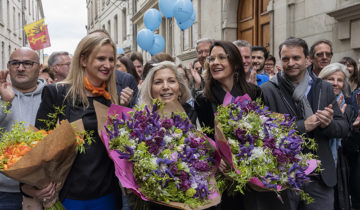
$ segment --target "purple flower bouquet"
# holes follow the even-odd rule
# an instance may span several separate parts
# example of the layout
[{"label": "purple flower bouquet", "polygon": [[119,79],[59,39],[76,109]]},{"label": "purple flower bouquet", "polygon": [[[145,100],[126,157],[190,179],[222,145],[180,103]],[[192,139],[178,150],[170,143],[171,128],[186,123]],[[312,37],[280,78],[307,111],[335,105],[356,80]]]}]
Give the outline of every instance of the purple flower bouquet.
[{"label": "purple flower bouquet", "polygon": [[294,122],[289,116],[268,111],[268,107],[266,107],[257,102],[252,101],[248,95],[241,96],[234,99],[228,92],[221,107],[219,105],[216,115],[215,135],[217,146],[223,158],[234,169],[224,174],[235,181],[237,191],[243,192],[244,187],[248,184],[255,190],[260,191],[273,191],[277,192],[284,189],[290,189],[300,193],[302,199],[311,202],[312,198],[301,190],[301,186],[306,182],[310,181],[308,175],[313,171],[320,168],[313,153],[302,153],[304,148],[315,151],[317,146],[313,139],[306,138],[296,132]]},{"label": "purple flower bouquet", "polygon": [[158,104],[154,102],[154,106],[150,109],[146,106],[138,107],[134,110],[115,105],[111,106],[108,112],[108,119],[105,125],[105,131],[102,131],[102,137],[105,145],[109,153],[115,164],[116,174],[120,181],[123,187],[130,189],[144,200],[150,200],[154,202],[173,207],[186,209],[193,208],[206,208],[220,203],[220,196],[215,185],[214,175],[219,165],[220,157],[215,148],[215,143],[204,135],[196,130],[187,117],[185,113],[172,113],[167,117],[162,117],[158,109]]}]

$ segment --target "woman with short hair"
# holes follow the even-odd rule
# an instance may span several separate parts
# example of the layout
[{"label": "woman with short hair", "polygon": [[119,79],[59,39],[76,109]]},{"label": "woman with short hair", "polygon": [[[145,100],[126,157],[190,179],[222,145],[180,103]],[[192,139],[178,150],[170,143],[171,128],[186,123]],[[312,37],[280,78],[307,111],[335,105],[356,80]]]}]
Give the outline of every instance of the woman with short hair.
[{"label": "woman with short hair", "polygon": [[[351,179],[354,175],[357,177],[360,175],[359,167],[356,171],[356,167],[352,167],[355,171],[349,174],[348,171],[349,170],[348,163],[346,156],[351,157],[347,151],[351,150],[355,146],[352,143],[354,138],[358,138],[358,132],[355,132],[352,128],[352,131],[348,138],[344,139],[336,138],[329,140],[329,145],[333,156],[337,171],[337,184],[335,188],[335,209],[350,209],[349,186],[349,175]],[[347,70],[346,66],[340,63],[333,63],[328,65],[322,69],[318,76],[322,79],[332,84],[335,96],[337,97],[337,101],[339,105],[340,109],[351,126],[352,123],[355,127],[357,123],[353,123],[356,117],[353,107],[350,105],[352,104],[350,95],[347,90],[351,89],[348,84],[351,73]],[[357,179],[356,177],[350,186],[350,190],[352,185],[359,187],[360,182],[355,180]],[[357,197],[355,195],[351,197],[355,203]],[[351,158],[349,163],[356,161],[356,159]],[[356,188],[355,191],[359,191]]]}]

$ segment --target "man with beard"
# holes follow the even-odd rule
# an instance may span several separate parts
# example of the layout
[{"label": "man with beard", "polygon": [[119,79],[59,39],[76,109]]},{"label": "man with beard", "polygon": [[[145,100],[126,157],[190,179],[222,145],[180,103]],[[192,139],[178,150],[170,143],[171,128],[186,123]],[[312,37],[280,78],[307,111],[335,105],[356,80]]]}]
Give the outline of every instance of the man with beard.
[{"label": "man with beard", "polygon": [[323,68],[331,63],[331,61],[333,54],[332,43],[328,40],[319,40],[312,45],[310,49],[310,56],[312,64],[307,68],[312,72],[317,76],[318,76],[320,72]]},{"label": "man with beard", "polygon": [[264,104],[268,106],[271,111],[290,115],[290,117],[295,117],[295,128],[300,134],[304,134],[308,137],[315,139],[318,146],[316,153],[321,162],[321,172],[310,177],[311,182],[305,183],[302,187],[305,193],[309,193],[310,196],[316,200],[312,203],[308,204],[301,200],[299,195],[291,191],[288,192],[289,199],[290,209],[314,210],[321,209],[334,209],[334,187],[337,182],[337,176],[335,164],[332,155],[329,144],[329,140],[333,138],[342,138],[346,137],[349,130],[349,125],[342,114],[336,101],[332,85],[318,78],[306,69],[307,63],[309,62],[308,47],[304,40],[297,38],[289,38],[279,46],[279,56],[284,70],[277,74],[273,79],[261,86],[264,98]]}]

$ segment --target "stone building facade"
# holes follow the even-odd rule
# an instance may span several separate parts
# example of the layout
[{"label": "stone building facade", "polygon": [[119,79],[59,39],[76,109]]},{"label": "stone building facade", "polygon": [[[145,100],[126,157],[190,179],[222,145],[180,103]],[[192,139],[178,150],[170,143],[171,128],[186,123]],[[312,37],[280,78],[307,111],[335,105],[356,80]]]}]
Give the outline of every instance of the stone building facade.
[{"label": "stone building facade", "polygon": [[[0,0],[0,69],[2,70],[7,68],[7,63],[9,59],[11,52],[20,47],[29,46],[24,30],[23,26],[36,21],[40,19],[44,18],[44,14],[41,0]],[[43,50],[37,51],[42,59],[43,55]]]},{"label": "stone building facade", "polygon": [[[177,63],[185,64],[196,58],[195,46],[196,40],[206,37],[231,41],[238,39],[246,39],[254,45],[264,45],[269,49],[270,53],[278,57],[278,47],[280,43],[290,36],[300,37],[307,41],[310,46],[319,39],[330,39],[333,43],[334,53],[333,62],[344,56],[350,56],[357,60],[360,56],[360,19],[360,0],[192,0],[196,15],[196,19],[192,27],[184,31],[180,30],[174,18],[170,19],[163,18],[160,27],[154,32],[162,35],[166,42],[165,52],[176,58]],[[158,0],[131,0],[124,1],[104,0],[98,1],[88,0],[89,20],[89,30],[95,27],[109,29],[113,38],[118,36],[115,40],[118,45],[126,49],[142,51],[146,59],[150,59],[150,54],[141,50],[136,43],[137,32],[144,28],[143,19],[144,13],[151,8],[159,9]],[[123,21],[123,13],[126,9],[127,20]],[[118,26],[115,26],[114,15],[118,17]],[[99,2],[98,7],[90,2]],[[99,13],[94,12],[95,7]],[[113,9],[105,9],[109,6]],[[118,33],[114,32],[117,27]]]},{"label": "stone building facade", "polygon": [[130,51],[133,45],[133,41],[132,32],[133,28],[132,24],[130,20],[132,13],[132,1],[126,0],[119,1],[109,0],[87,0],[88,19],[88,23],[87,28],[88,32],[92,31],[96,29],[105,29],[111,36],[116,45],[123,48],[126,51]]}]

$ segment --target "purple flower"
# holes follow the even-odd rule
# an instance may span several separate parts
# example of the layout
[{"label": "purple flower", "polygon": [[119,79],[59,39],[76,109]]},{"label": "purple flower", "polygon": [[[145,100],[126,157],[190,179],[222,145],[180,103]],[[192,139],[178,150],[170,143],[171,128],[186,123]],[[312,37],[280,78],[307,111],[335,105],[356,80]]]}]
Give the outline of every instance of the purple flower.
[{"label": "purple flower", "polygon": [[189,189],[191,185],[191,182],[188,180],[182,180],[182,181],[180,185],[180,189],[185,192],[185,191]]},{"label": "purple flower", "polygon": [[265,186],[265,187],[270,188],[272,188],[276,190],[277,188],[277,184],[271,184],[272,181],[273,183],[280,180],[280,178],[275,175],[272,175],[274,174],[268,172],[265,177],[263,177],[261,181]]},{"label": "purple flower", "polygon": [[193,163],[193,167],[199,171],[204,172],[208,171],[210,170],[210,166],[209,165],[206,161],[199,160]]},{"label": "purple flower", "polygon": [[172,119],[165,119],[161,122],[161,126],[165,128],[166,129],[170,129],[173,125],[174,123]]},{"label": "purple flower", "polygon": [[188,174],[184,171],[181,171],[179,177],[179,179],[183,181],[188,179],[189,178]]},{"label": "purple flower", "polygon": [[193,148],[197,148],[200,144],[200,142],[193,138],[192,139],[191,137],[189,146]]},{"label": "purple flower", "polygon": [[194,159],[194,154],[197,149],[195,148],[190,148],[189,146],[185,146],[184,149],[183,153],[180,154],[181,159],[185,162],[189,162]]},{"label": "purple flower", "polygon": [[199,184],[198,188],[195,190],[197,190],[197,194],[196,192],[195,197],[200,197],[202,199],[206,198],[209,193],[209,190],[207,185],[203,184]]},{"label": "purple flower", "polygon": [[303,168],[296,163],[295,162],[291,168],[290,168],[288,172],[289,174],[288,179],[288,183],[294,187],[296,189],[300,189],[300,188],[305,182],[310,180],[311,179],[304,174],[305,168]]},{"label": "purple flower", "polygon": [[263,140],[263,147],[266,148],[266,147],[272,149],[272,150],[276,148],[276,142],[275,138],[271,137],[265,137]]},{"label": "purple flower", "polygon": [[235,121],[239,121],[242,117],[243,111],[240,111],[238,115],[236,116],[234,116],[232,111],[231,109],[229,114],[231,118]]},{"label": "purple flower", "polygon": [[176,175],[178,173],[178,169],[176,165],[177,164],[172,164],[171,167],[170,172],[174,175]]},{"label": "purple flower", "polygon": [[286,154],[284,154],[281,150],[277,149],[274,149],[273,151],[273,155],[276,157],[278,162],[282,164],[286,163],[287,162],[287,158]]},{"label": "purple flower", "polygon": [[245,143],[245,137],[246,131],[240,128],[239,128],[237,129],[236,129],[235,133],[239,141],[243,144]]},{"label": "purple flower", "polygon": [[170,155],[170,159],[175,162],[177,162],[178,158],[178,156],[179,156],[177,152],[175,152]]},{"label": "purple flower", "polygon": [[119,151],[120,150],[116,150],[116,151],[119,155],[119,158],[122,159],[129,159],[133,153],[133,149],[128,146],[125,146],[125,148],[128,153]]}]

